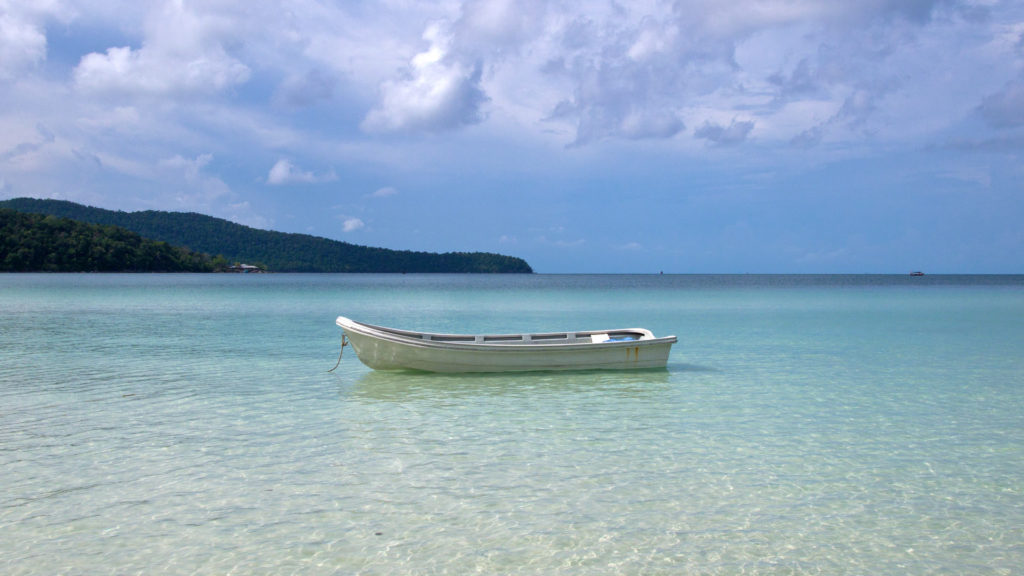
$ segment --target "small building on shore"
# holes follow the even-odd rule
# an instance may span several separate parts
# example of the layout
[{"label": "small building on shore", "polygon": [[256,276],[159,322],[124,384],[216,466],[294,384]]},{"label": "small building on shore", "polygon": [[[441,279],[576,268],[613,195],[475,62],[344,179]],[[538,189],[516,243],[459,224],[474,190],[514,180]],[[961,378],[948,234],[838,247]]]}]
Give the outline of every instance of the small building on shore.
[{"label": "small building on shore", "polygon": [[237,263],[227,267],[226,271],[232,273],[262,273],[266,271],[258,266],[241,263]]}]

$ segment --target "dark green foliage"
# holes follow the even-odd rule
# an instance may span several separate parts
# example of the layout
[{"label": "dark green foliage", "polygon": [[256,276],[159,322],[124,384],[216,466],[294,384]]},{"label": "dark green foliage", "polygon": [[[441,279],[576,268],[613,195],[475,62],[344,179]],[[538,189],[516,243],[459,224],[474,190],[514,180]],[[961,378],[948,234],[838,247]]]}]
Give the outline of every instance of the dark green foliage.
[{"label": "dark green foliage", "polygon": [[172,246],[164,242],[145,239],[138,234],[117,226],[89,224],[51,215],[27,214],[0,207],[0,272],[213,272],[216,265],[207,255]]},{"label": "dark green foliage", "polygon": [[157,211],[127,212],[107,210],[85,206],[66,201],[21,198],[0,202],[0,206],[24,212],[49,214],[97,224],[120,226],[152,239],[210,254],[220,254],[229,260],[264,265],[269,271],[286,272],[359,272],[532,273],[530,266],[520,258],[490,253],[432,253],[394,250],[361,246],[309,235],[284,233],[256,229],[201,214]]}]

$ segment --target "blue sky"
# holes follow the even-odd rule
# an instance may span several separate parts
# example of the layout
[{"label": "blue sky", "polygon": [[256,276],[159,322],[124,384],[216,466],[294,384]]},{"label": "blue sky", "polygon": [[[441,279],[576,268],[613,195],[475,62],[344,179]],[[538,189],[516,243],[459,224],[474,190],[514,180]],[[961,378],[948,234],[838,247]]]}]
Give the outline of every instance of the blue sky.
[{"label": "blue sky", "polygon": [[371,246],[432,251],[490,251],[522,256],[539,272],[665,272],[904,273],[918,268],[929,272],[1024,273],[1024,4],[1018,1],[862,0],[855,2],[784,0],[589,2],[486,0],[416,1],[173,1],[0,0],[0,199],[23,196],[59,198],[112,209],[198,211],[260,228],[307,233]]}]

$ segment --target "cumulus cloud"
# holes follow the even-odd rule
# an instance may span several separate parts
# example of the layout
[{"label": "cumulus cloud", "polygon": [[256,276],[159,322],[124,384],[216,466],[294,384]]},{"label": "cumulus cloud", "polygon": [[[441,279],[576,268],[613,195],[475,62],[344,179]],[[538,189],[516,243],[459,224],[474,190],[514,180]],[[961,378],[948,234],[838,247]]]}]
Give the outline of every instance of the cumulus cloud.
[{"label": "cumulus cloud", "polygon": [[84,56],[75,70],[75,79],[79,88],[89,91],[116,91],[154,93],[181,92],[214,92],[248,80],[249,68],[227,55],[220,48],[192,57],[181,55],[163,54],[145,47],[137,50],[126,47],[111,47],[104,54],[92,53]]},{"label": "cumulus cloud", "polygon": [[270,170],[267,179],[267,183],[273,185],[278,185],[300,181],[312,181],[313,177],[312,173],[307,172],[305,173],[299,171],[294,168],[290,161],[281,158]]},{"label": "cumulus cloud", "polygon": [[343,232],[348,233],[361,229],[365,227],[365,223],[361,219],[353,217],[349,217],[344,220],[342,226]]},{"label": "cumulus cloud", "polygon": [[[899,82],[936,76],[926,60],[911,68],[890,69],[889,62],[931,50],[917,36],[938,30],[952,34],[942,45],[957,46],[957,29],[988,25],[978,14],[995,10],[995,4],[969,5],[952,0],[868,0],[850,3],[790,0],[784,2],[687,0],[659,3],[603,3],[580,6],[539,0],[476,0],[411,6],[377,5],[373,12],[344,6],[319,6],[315,12],[300,3],[281,14],[276,4],[244,9],[236,1],[194,5],[170,0],[147,11],[139,44],[113,46],[83,56],[73,74],[77,86],[86,93],[198,95],[232,94],[256,75],[271,101],[294,112],[324,101],[336,101],[343,123],[355,118],[359,128],[368,133],[447,132],[497,119],[499,130],[510,126],[558,136],[574,147],[611,139],[646,140],[671,139],[688,130],[684,118],[758,117],[758,138],[813,145],[825,138],[863,137],[869,130],[839,130],[865,126],[887,111],[879,103],[900,90]],[[734,126],[702,127],[702,139],[723,144],[741,142],[743,123]],[[831,105],[833,118],[819,114],[773,122],[789,105]],[[995,96],[980,108],[987,119],[1006,118]],[[948,61],[967,52],[950,49],[937,54]],[[37,41],[27,61],[37,61],[41,50]]]},{"label": "cumulus cloud", "polygon": [[683,41],[677,27],[670,21],[646,17],[636,24],[608,21],[612,31],[589,19],[577,19],[560,30],[563,55],[550,62],[547,70],[550,75],[568,80],[573,86],[573,96],[556,104],[548,118],[552,120],[566,120],[575,124],[575,145],[582,145],[608,138],[642,139],[653,138],[671,138],[686,128],[679,113],[686,104],[681,98],[687,94],[686,80],[678,65]]},{"label": "cumulus cloud", "polygon": [[84,91],[164,94],[169,93],[215,92],[246,82],[250,75],[250,68],[228,53],[224,44],[233,41],[233,32],[223,16],[195,10],[181,2],[167,2],[149,16],[144,44],[136,49],[127,46],[111,47],[102,53],[95,52],[83,56],[74,72],[75,84]]},{"label": "cumulus cloud", "polygon": [[[859,2],[823,2],[819,0],[687,0],[574,4],[541,0],[458,0],[440,3],[298,3],[188,2],[169,0],[138,4],[96,4],[89,0],[0,1],[0,76],[6,113],[0,112],[1,153],[19,153],[41,143],[30,132],[39,118],[61,136],[61,145],[109,162],[114,157],[148,167],[184,146],[209,150],[243,149],[262,159],[268,151],[287,150],[292,158],[260,168],[267,184],[308,183],[331,179],[333,174],[310,170],[309,149],[339,165],[351,160],[347,151],[366,149],[357,130],[383,134],[443,133],[483,124],[477,132],[500,143],[545,139],[576,147],[612,140],[670,141],[679,149],[742,144],[752,139],[811,147],[824,141],[840,145],[878,134],[906,139],[956,131],[971,113],[1004,138],[1024,124],[1020,8],[1005,0],[866,0]],[[58,56],[58,63],[47,62],[47,50]],[[986,133],[963,137],[984,142]]]},{"label": "cumulus cloud", "polygon": [[447,130],[480,122],[483,117],[481,107],[488,100],[480,86],[482,70],[479,64],[461,62],[450,53],[451,36],[439,23],[429,27],[422,37],[430,43],[429,49],[414,56],[400,79],[385,82],[380,89],[380,100],[368,114],[362,124],[363,129],[372,132],[426,131],[430,132]]},{"label": "cumulus cloud", "polygon": [[[876,103],[901,89],[909,68],[920,80],[933,77],[913,54],[933,52],[930,62],[936,62],[934,51],[917,42],[917,36],[937,28],[940,34],[963,25],[967,17],[955,2],[943,0],[871,0],[847,3],[794,0],[785,2],[681,0],[669,4],[619,5],[612,9],[589,8],[586,16],[563,12],[548,19],[547,60],[542,68],[550,80],[568,83],[572,95],[552,104],[546,119],[571,125],[577,145],[610,138],[671,138],[685,129],[681,118],[714,110],[716,117],[751,111],[769,118],[785,111],[787,104],[828,102],[845,108],[837,121],[827,126],[820,117],[805,118],[801,127],[790,116],[785,123],[764,122],[764,132],[782,141],[805,132],[802,141],[811,143],[813,134],[868,123],[879,117]],[[724,143],[737,143],[747,126],[741,122],[728,129],[705,128],[703,135]],[[890,69],[891,61],[910,60],[917,66]],[[959,51],[941,51],[944,57],[958,58]],[[790,131],[785,135],[772,133],[784,127]],[[541,46],[530,46],[540,54]]]},{"label": "cumulus cloud", "polygon": [[428,48],[413,55],[397,74],[379,84],[377,101],[364,118],[361,127],[364,131],[380,133],[397,132],[441,132],[462,128],[483,122],[487,115],[485,107],[491,100],[484,86],[485,68],[494,71],[529,44],[539,33],[548,2],[541,0],[467,0],[460,5],[458,18],[434,17],[421,36]]},{"label": "cumulus cloud", "polygon": [[318,175],[310,171],[305,171],[298,168],[290,161],[286,159],[281,159],[276,162],[269,172],[267,178],[268,185],[277,185],[301,183],[318,183],[336,180],[336,175],[332,172],[324,174]]},{"label": "cumulus cloud", "polygon": [[46,37],[41,26],[28,16],[15,10],[16,6],[9,6],[6,1],[0,5],[0,79],[11,79],[26,67],[34,65],[45,59],[47,47]]}]

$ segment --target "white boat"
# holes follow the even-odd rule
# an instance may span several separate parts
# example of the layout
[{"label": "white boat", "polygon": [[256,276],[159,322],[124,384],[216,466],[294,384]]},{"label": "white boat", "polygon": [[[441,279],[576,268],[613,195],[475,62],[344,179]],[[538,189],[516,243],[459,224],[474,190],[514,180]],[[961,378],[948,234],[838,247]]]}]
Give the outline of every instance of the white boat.
[{"label": "white boat", "polygon": [[444,334],[408,331],[361,323],[339,316],[336,322],[362,362],[369,367],[378,370],[394,370],[407,369],[434,372],[493,372],[604,369],[620,370],[665,368],[671,347],[677,340],[676,336],[655,337],[650,330],[639,328],[546,333],[500,334]]}]

